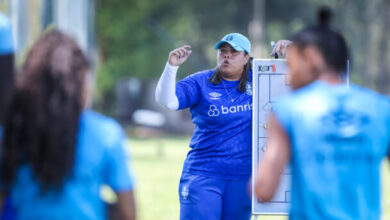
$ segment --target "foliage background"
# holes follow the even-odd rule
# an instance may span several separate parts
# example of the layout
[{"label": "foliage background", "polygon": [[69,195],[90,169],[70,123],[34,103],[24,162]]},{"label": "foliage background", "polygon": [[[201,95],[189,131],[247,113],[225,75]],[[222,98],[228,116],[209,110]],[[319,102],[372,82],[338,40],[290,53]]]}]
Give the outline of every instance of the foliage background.
[{"label": "foliage background", "polygon": [[116,0],[97,0],[97,16],[96,21],[98,42],[100,46],[100,63],[97,76],[98,92],[97,106],[103,109],[108,108],[113,99],[115,82],[122,77],[133,76],[143,79],[156,79],[161,73],[167,59],[168,52],[173,49],[184,44],[192,45],[194,55],[180,68],[179,78],[200,70],[214,67],[216,54],[213,48],[214,44],[228,32],[239,32],[247,36],[252,36],[249,29],[251,22],[257,19],[261,33],[259,38],[251,37],[253,45],[262,48],[261,56],[266,58],[270,49],[269,44],[270,40],[286,39],[298,30],[306,25],[315,23],[315,13],[317,7],[324,4],[332,7],[334,11],[333,25],[345,35],[351,50],[351,78],[352,82],[372,88],[383,93],[390,94],[390,89],[387,85],[390,75],[390,49],[389,45],[390,35],[390,1],[382,0],[293,0],[289,1],[279,0],[212,0],[183,1],[177,0],[132,0],[128,1]]}]

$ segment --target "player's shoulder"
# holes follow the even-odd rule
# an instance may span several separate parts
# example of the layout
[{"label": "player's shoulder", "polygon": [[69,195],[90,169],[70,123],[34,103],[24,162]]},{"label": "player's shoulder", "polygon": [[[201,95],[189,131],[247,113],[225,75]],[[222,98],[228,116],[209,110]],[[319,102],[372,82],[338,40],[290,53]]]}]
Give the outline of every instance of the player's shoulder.
[{"label": "player's shoulder", "polygon": [[279,102],[283,103],[287,103],[296,102],[299,100],[304,99],[315,94],[316,93],[315,91],[317,86],[316,83],[313,83],[295,90],[288,93],[280,98]]},{"label": "player's shoulder", "polygon": [[208,79],[212,76],[215,71],[215,69],[207,69],[209,70],[204,70],[197,72],[194,73],[186,77],[185,79],[189,79],[200,80]]},{"label": "player's shoulder", "polygon": [[124,137],[123,136],[123,131],[121,125],[114,119],[92,110],[84,110],[81,115],[81,120],[80,129],[83,129],[86,133],[90,135],[91,138],[95,138],[106,144],[110,145],[115,142]]},{"label": "player's shoulder", "polygon": [[324,99],[329,95],[329,88],[323,83],[319,81],[316,81],[312,83],[292,91],[283,96],[277,101],[281,104],[278,104],[278,105],[291,110],[294,108],[300,109],[301,107],[300,106],[309,106],[319,102],[319,100]]},{"label": "player's shoulder", "polygon": [[350,87],[351,90],[356,93],[360,93],[360,94],[369,96],[384,100],[388,99],[389,98],[371,89],[364,87],[361,86],[356,84],[351,84]]},{"label": "player's shoulder", "polygon": [[364,101],[376,102],[377,104],[381,106],[390,108],[390,99],[389,97],[371,89],[360,86],[355,84],[351,84],[350,88],[357,96],[361,97],[361,100]]},{"label": "player's shoulder", "polygon": [[90,123],[97,124],[103,127],[103,128],[116,129],[121,126],[119,124],[115,119],[114,119],[92,110],[84,110],[82,113],[82,117],[83,117]]}]

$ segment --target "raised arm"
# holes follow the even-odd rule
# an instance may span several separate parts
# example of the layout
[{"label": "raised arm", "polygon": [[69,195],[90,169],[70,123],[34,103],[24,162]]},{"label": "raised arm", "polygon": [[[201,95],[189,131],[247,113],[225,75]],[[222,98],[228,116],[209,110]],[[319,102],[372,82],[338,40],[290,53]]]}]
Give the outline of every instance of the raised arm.
[{"label": "raised arm", "polygon": [[269,132],[269,138],[267,146],[267,150],[264,154],[260,163],[258,171],[258,175],[256,181],[255,192],[257,197],[263,201],[270,201],[274,195],[279,183],[280,177],[282,173],[285,166],[290,158],[290,141],[287,134],[283,129],[274,115],[271,115],[270,119]]},{"label": "raised arm", "polygon": [[179,103],[177,97],[175,93],[176,75],[178,69],[180,65],[186,61],[192,52],[189,45],[184,46],[174,50],[169,53],[168,61],[158,83],[155,93],[155,98],[158,103],[170,109],[175,110],[179,108]]}]

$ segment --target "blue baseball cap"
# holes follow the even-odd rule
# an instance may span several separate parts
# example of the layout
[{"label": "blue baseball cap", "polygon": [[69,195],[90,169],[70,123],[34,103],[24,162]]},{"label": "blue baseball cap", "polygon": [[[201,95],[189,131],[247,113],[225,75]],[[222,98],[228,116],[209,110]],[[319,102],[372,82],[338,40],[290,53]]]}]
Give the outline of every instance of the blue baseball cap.
[{"label": "blue baseball cap", "polygon": [[232,33],[225,35],[215,46],[214,48],[217,49],[224,43],[228,43],[229,44],[237,51],[245,51],[249,54],[250,54],[251,48],[251,44],[247,37],[239,33]]},{"label": "blue baseball cap", "polygon": [[0,55],[11,54],[13,53],[13,49],[14,49],[13,45],[12,32],[12,28],[11,23],[8,17],[7,18],[4,14],[0,13]]}]

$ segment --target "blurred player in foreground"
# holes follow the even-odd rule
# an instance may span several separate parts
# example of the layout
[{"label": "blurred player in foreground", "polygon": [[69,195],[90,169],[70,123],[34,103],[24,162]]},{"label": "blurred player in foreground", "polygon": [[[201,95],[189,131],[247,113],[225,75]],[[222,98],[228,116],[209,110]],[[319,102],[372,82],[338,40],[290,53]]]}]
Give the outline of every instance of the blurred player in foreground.
[{"label": "blurred player in foreground", "polygon": [[106,219],[106,208],[100,197],[100,191],[102,184],[109,184],[117,194],[120,210],[124,219],[135,219],[135,211],[133,191],[133,183],[126,159],[124,147],[126,137],[119,124],[113,120],[90,110],[85,110],[89,88],[88,76],[89,66],[88,62],[76,44],[72,39],[58,31],[53,30],[41,37],[33,46],[16,81],[15,94],[10,107],[11,111],[5,122],[1,150],[1,188],[3,192],[9,193],[12,203],[16,210],[18,219]]},{"label": "blurred player in foreground", "polygon": [[340,219],[347,220],[380,219],[380,191],[380,168],[383,157],[389,156],[390,120],[390,103],[389,99],[370,90],[353,85],[348,88],[343,82],[344,75],[346,71],[346,60],[349,59],[347,46],[343,36],[329,25],[331,13],[330,9],[325,7],[319,11],[317,25],[305,28],[293,37],[293,43],[288,52],[288,64],[293,92],[280,100],[275,109],[270,119],[269,146],[260,164],[255,191],[259,199],[269,201],[273,196],[278,185],[280,175],[285,165],[290,162],[292,174],[292,197],[290,215],[290,219]]}]

